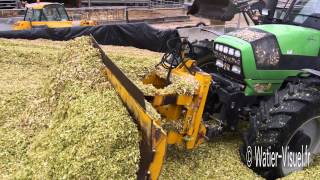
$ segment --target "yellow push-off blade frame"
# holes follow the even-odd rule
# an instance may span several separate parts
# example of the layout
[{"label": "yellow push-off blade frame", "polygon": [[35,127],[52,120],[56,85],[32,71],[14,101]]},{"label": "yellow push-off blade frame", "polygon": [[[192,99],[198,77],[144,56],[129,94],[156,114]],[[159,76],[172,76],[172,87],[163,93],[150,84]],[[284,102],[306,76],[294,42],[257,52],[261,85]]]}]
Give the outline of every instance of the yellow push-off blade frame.
[{"label": "yellow push-off blade frame", "polygon": [[153,180],[158,179],[163,163],[166,152],[167,140],[167,136],[165,131],[156,123],[158,119],[152,119],[146,112],[146,106],[145,102],[144,95],[139,88],[137,88],[135,84],[131,82],[121,70],[109,59],[105,53],[98,44],[95,39],[91,36],[94,47],[100,51],[102,60],[105,66],[103,72],[111,83],[121,98],[124,104],[134,118],[137,125],[141,133],[140,152],[141,157],[139,167],[137,174],[138,179],[151,179]]}]

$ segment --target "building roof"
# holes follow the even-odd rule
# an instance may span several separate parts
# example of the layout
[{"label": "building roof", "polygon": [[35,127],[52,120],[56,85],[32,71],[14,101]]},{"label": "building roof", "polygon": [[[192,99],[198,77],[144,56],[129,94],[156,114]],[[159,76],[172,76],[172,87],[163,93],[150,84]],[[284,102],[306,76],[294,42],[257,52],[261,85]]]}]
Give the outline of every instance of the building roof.
[{"label": "building roof", "polygon": [[38,2],[40,3],[35,3],[27,4],[26,6],[27,8],[36,9],[42,9],[46,6],[48,5],[57,4],[62,5],[60,3],[56,3],[44,2]]}]

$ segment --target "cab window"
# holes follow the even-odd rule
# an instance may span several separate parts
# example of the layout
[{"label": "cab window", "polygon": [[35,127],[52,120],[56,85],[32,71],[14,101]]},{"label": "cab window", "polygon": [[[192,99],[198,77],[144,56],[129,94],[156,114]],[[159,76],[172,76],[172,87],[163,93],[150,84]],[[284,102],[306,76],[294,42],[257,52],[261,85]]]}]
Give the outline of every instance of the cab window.
[{"label": "cab window", "polygon": [[26,10],[26,12],[24,20],[27,21],[31,21],[32,19],[33,14],[32,9],[27,8],[29,9]]},{"label": "cab window", "polygon": [[41,10],[33,9],[27,9],[26,14],[24,20],[27,21],[44,21],[46,20]]},{"label": "cab window", "polygon": [[318,0],[297,0],[289,17],[291,21],[297,24],[304,24],[306,21],[315,20],[315,24],[319,18],[320,20],[320,1]]},{"label": "cab window", "polygon": [[44,15],[48,21],[67,21],[69,19],[67,14],[64,8],[60,5],[50,5],[46,6],[43,10]]}]

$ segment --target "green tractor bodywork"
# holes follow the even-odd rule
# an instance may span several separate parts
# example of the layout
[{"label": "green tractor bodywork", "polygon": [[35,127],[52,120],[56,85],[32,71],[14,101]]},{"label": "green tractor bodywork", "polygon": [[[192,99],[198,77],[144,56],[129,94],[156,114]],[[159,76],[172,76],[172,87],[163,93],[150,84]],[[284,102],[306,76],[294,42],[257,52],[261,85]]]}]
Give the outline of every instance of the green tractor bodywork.
[{"label": "green tractor bodywork", "polygon": [[[234,48],[240,50],[242,61],[242,68],[244,79],[246,85],[245,92],[245,96],[262,95],[272,95],[274,91],[280,88],[284,80],[290,77],[295,77],[302,72],[298,67],[292,70],[280,69],[269,70],[265,69],[257,69],[255,54],[251,42],[246,41],[245,38],[236,37],[232,35],[236,33],[241,34],[241,29],[240,31],[221,36],[215,40],[215,44],[224,44]],[[289,58],[291,56],[300,57],[299,61],[303,64],[303,57],[319,57],[320,39],[320,31],[314,29],[289,25],[271,24],[269,25],[261,25],[255,26],[250,29],[255,29],[270,33],[275,36],[280,49],[280,55],[285,55]],[[244,29],[243,31],[248,31],[248,29]]]}]

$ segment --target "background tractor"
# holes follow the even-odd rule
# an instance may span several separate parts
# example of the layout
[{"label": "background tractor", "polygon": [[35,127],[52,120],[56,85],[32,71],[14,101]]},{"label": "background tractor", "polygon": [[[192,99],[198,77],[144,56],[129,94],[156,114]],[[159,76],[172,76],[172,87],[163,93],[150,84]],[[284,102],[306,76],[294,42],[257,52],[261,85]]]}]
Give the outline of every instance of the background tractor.
[{"label": "background tractor", "polygon": [[73,21],[68,15],[66,10],[63,5],[64,4],[55,3],[41,2],[37,2],[39,3],[35,3],[27,4],[23,21],[19,21],[15,23],[13,29],[16,30],[26,30],[34,28],[62,28],[78,26],[94,26],[98,24],[95,21],[89,20]]}]

